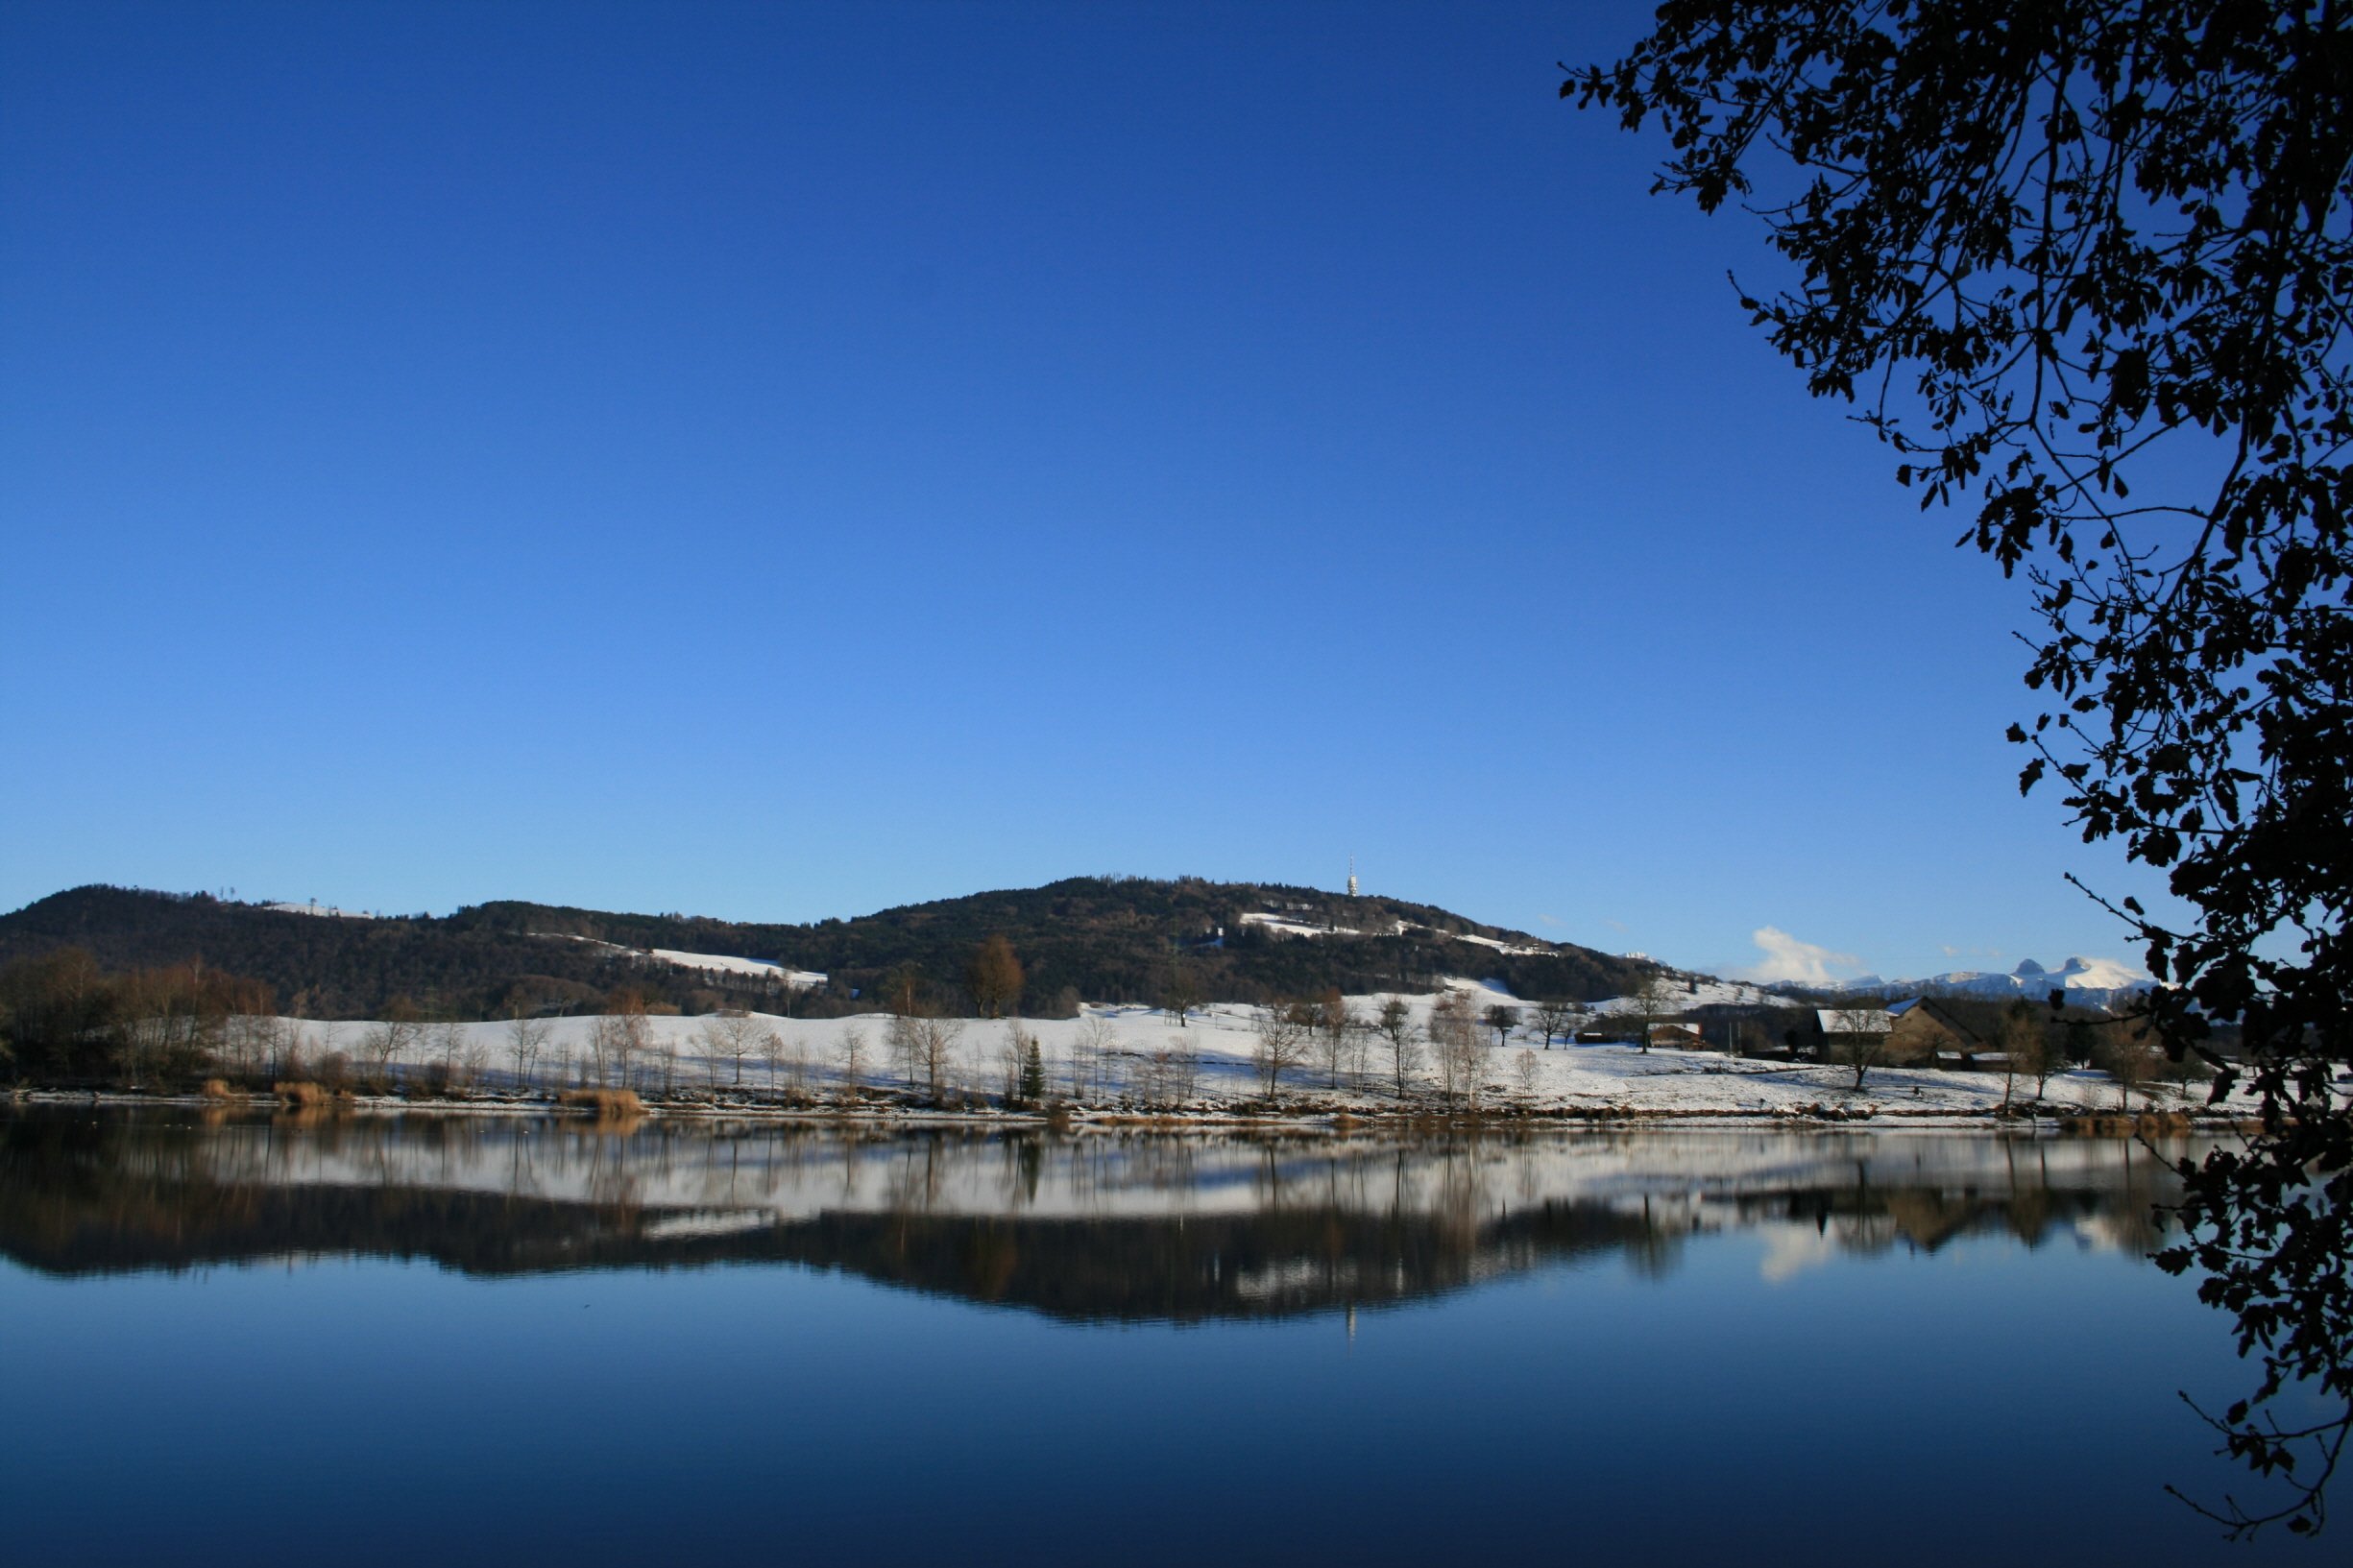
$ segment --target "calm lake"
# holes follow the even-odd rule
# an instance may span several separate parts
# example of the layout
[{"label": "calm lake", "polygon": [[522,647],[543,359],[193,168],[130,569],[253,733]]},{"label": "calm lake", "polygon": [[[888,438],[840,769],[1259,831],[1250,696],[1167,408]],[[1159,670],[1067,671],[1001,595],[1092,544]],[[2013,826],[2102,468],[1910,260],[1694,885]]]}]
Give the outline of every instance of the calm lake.
[{"label": "calm lake", "polygon": [[2324,1562],[2342,1546],[2273,1536],[2233,1549],[2161,1488],[2263,1495],[2222,1459],[2176,1391],[2220,1406],[2252,1387],[2220,1315],[2147,1262],[2169,1174],[2142,1146],[1953,1133],[1627,1130],[1446,1137],[927,1130],[649,1122],[624,1132],[550,1120],[425,1116],[318,1122],[189,1111],[35,1107],[0,1117],[1,1523],[12,1562],[1359,1562],[1605,1558],[1734,1563]]}]

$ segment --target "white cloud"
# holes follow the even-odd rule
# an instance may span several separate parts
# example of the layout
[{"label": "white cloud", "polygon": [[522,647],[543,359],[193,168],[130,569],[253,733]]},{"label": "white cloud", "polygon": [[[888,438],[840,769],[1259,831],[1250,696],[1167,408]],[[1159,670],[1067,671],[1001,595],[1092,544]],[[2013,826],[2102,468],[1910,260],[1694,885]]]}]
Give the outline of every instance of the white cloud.
[{"label": "white cloud", "polygon": [[1842,977],[1834,971],[1844,971],[1849,975],[1859,973],[1863,967],[1856,955],[1837,953],[1816,944],[1806,942],[1777,928],[1768,925],[1754,931],[1751,937],[1764,957],[1749,969],[1744,977],[1761,983],[1783,980],[1821,985],[1832,984]]},{"label": "white cloud", "polygon": [[1771,1226],[1765,1233],[1766,1252],[1759,1267],[1764,1282],[1777,1285],[1835,1260],[1839,1242],[1826,1232],[1818,1233],[1812,1226],[1783,1225]]}]

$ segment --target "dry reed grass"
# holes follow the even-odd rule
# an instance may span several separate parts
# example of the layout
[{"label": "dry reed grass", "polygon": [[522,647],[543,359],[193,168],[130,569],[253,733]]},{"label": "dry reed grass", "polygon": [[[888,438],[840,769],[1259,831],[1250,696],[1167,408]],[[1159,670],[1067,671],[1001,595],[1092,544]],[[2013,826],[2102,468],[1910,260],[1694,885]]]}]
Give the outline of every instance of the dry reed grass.
[{"label": "dry reed grass", "polygon": [[2088,1114],[2061,1119],[2058,1124],[2061,1135],[2084,1137],[2125,1138],[2186,1134],[2194,1124],[2188,1112],[2172,1111],[2133,1114]]},{"label": "dry reed grass", "polygon": [[644,1113],[643,1104],[635,1091],[626,1089],[584,1088],[568,1091],[560,1097],[560,1103],[565,1106],[589,1110],[600,1121],[623,1121],[641,1119]]}]

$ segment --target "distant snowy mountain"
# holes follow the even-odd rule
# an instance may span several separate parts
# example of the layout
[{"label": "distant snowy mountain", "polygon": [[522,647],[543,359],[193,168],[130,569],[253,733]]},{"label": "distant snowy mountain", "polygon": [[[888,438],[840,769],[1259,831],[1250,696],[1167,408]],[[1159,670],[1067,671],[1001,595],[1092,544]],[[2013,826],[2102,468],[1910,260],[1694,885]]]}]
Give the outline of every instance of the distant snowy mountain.
[{"label": "distant snowy mountain", "polygon": [[1825,991],[1880,991],[1890,995],[1943,992],[1995,998],[2024,997],[2042,1001],[2053,989],[2064,989],[2071,1001],[2093,1006],[2104,1006],[2154,987],[2158,982],[2135,967],[2118,960],[2070,955],[2062,966],[2051,970],[2031,959],[2023,960],[2012,972],[1954,971],[1924,978],[1891,980],[1870,975],[1828,988],[1786,984],[1778,988],[1796,994]]}]

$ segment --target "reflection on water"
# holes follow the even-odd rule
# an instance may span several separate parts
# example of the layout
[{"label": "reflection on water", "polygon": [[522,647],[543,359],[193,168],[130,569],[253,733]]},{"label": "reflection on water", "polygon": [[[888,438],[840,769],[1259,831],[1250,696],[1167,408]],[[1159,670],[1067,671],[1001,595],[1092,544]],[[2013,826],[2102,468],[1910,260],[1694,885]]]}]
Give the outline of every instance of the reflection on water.
[{"label": "reflection on water", "polygon": [[564,1120],[440,1117],[291,1120],[227,1114],[40,1107],[0,1119],[0,1253],[36,1271],[67,1276],[332,1255],[422,1259],[477,1276],[774,1263],[816,1266],[957,1298],[1027,1307],[1063,1319],[1162,1320],[1275,1317],[1424,1298],[1559,1262],[1615,1256],[1651,1278],[1671,1275],[1696,1238],[1759,1232],[1767,1278],[1786,1278],[1836,1255],[1937,1249],[1974,1233],[2144,1254],[2159,1242],[2157,1208],[2176,1196],[2169,1169],[2131,1142],[2034,1140],[1985,1135],[1658,1129],[1441,1135],[1080,1130],[1076,1136],[996,1129],[649,1122],[624,1130]]},{"label": "reflection on water", "polygon": [[[53,1106],[0,1117],[0,1317],[12,1354],[0,1387],[0,1430],[26,1435],[0,1472],[11,1560],[44,1563],[306,1563],[326,1546],[342,1565],[567,1563],[1426,1563],[1487,1555],[1772,1565],[2130,1561],[2138,1568],[2214,1561],[2217,1542],[2159,1489],[2170,1481],[2207,1497],[2244,1481],[2174,1396],[2232,1397],[2245,1381],[2218,1315],[2143,1259],[2171,1188],[2164,1164],[2136,1145],[1927,1132],[1601,1129],[1510,1136],[945,1128],[445,1117],[292,1120]],[[2297,1561],[2284,1535],[2234,1560]]]}]

